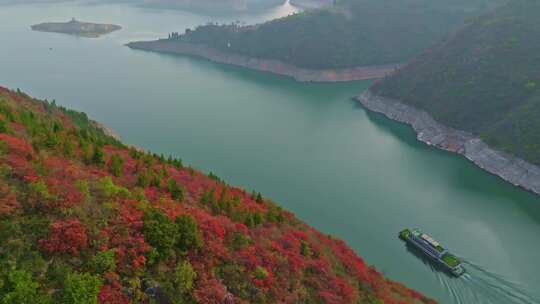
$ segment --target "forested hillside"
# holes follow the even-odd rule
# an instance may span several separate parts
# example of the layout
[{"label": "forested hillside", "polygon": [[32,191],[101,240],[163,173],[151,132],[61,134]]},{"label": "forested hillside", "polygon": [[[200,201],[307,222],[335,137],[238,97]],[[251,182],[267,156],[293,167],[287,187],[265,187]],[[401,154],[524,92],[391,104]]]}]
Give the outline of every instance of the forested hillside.
[{"label": "forested hillside", "polygon": [[54,102],[34,100],[23,93],[0,88],[0,304],[165,303],[434,303],[418,293],[385,278],[361,259],[343,242],[314,230],[259,194],[230,186],[212,174],[206,175],[185,165],[178,159],[151,154],[126,146],[107,134],[84,114],[58,107]]},{"label": "forested hillside", "polygon": [[397,99],[428,111],[438,121],[458,129],[466,130],[481,136],[492,146],[507,151],[536,164],[540,163],[540,1],[532,0],[516,0],[490,14],[472,20],[465,28],[420,56],[393,76],[383,80],[371,89],[376,94]]},{"label": "forested hillside", "polygon": [[241,26],[237,24],[225,25],[210,24],[186,31],[185,35],[178,37],[182,41],[206,45],[219,50],[258,58],[275,59],[300,67],[316,69],[388,64],[404,62],[441,39],[447,34],[462,25],[465,19],[486,10],[503,0],[408,0],[404,1],[386,0],[337,0],[334,5],[324,9],[308,11],[255,26]]}]

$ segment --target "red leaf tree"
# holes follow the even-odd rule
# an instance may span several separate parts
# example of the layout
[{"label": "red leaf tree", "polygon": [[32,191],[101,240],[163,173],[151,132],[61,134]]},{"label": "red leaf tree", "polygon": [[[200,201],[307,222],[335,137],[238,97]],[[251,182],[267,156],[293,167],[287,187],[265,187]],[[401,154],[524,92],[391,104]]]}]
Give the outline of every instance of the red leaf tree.
[{"label": "red leaf tree", "polygon": [[40,247],[46,252],[50,254],[65,254],[78,255],[81,250],[87,248],[88,244],[88,239],[85,227],[81,223],[77,218],[64,221],[57,221],[51,224],[48,238],[40,240],[39,243]]}]

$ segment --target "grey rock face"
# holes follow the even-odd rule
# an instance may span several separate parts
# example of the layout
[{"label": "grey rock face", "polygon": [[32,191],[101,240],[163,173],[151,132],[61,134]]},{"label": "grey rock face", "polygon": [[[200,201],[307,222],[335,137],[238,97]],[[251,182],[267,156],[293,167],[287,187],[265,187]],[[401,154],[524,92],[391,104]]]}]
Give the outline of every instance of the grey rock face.
[{"label": "grey rock face", "polygon": [[389,118],[412,126],[417,134],[417,139],[429,145],[448,151],[460,154],[468,159],[484,170],[500,177],[506,181],[540,195],[540,167],[534,165],[507,153],[493,149],[479,138],[471,133],[451,128],[437,122],[426,112],[403,103],[398,100],[391,99],[375,95],[368,90],[355,99],[366,108],[374,112],[381,113]]}]

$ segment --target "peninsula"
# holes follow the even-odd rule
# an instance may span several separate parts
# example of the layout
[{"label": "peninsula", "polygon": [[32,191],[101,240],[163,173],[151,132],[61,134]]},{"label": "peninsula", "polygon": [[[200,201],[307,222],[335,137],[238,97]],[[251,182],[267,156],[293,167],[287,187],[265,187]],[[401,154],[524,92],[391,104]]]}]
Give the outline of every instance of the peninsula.
[{"label": "peninsula", "polygon": [[540,127],[540,63],[536,54],[540,48],[540,22],[537,17],[540,11],[540,2],[532,0],[524,0],[509,3],[475,20],[443,42],[428,50],[392,75],[376,83],[358,99],[367,109],[381,113],[392,119],[411,125],[417,133],[419,140],[442,149],[461,154],[483,169],[527,190],[540,194],[540,137],[538,131]]},{"label": "peninsula", "polygon": [[63,22],[54,22],[37,24],[31,26],[32,30],[36,31],[61,33],[66,34],[89,38],[96,38],[110,33],[121,29],[121,26],[112,24],[101,24],[93,23],[81,22],[73,18],[71,21],[62,23]]},{"label": "peninsula", "polygon": [[453,6],[438,1],[427,4],[420,0],[411,0],[417,5],[410,5],[394,1],[365,1],[343,0],[330,2],[323,8],[310,10],[260,24],[243,26],[238,21],[230,24],[219,24],[211,23],[187,30],[183,33],[172,32],[167,39],[127,44],[130,48],[152,51],[197,56],[221,63],[290,76],[300,81],[327,82],[358,80],[380,78],[391,74],[401,63],[406,62],[453,31],[462,26],[465,19],[475,15],[484,8],[482,0],[475,0],[466,6],[472,10],[456,10]]},{"label": "peninsula", "polygon": [[159,39],[161,40],[133,42],[127,44],[128,48],[166,53],[187,55],[207,59],[214,62],[237,66],[260,71],[268,72],[279,75],[291,77],[300,82],[338,82],[359,80],[376,79],[389,75],[400,66],[397,64],[390,64],[374,66],[363,66],[347,68],[332,68],[320,69],[302,68],[280,60],[257,58],[222,51],[204,45],[178,41],[171,39]]}]

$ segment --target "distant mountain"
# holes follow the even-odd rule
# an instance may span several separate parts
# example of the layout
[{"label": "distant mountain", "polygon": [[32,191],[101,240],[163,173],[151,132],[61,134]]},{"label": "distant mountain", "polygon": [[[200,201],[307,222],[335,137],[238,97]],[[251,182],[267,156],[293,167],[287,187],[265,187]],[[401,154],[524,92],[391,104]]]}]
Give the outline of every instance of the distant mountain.
[{"label": "distant mountain", "polygon": [[180,9],[203,10],[209,12],[220,12],[241,11],[245,11],[265,9],[277,6],[283,4],[285,0],[128,0],[129,2],[133,2],[148,7],[172,9]]},{"label": "distant mountain", "polygon": [[[49,3],[75,1],[93,3],[128,3],[147,7],[167,9],[180,9],[197,10],[209,12],[220,12],[224,13],[236,11],[243,11],[267,9],[273,7],[283,4],[286,0],[0,0],[0,4],[40,3]],[[317,2],[322,0],[304,0],[310,2]]]},{"label": "distant mountain", "polygon": [[504,0],[409,0],[405,1],[385,0],[336,0],[328,8],[308,11],[255,26],[225,25],[204,25],[189,31],[180,37],[181,41],[208,46],[217,50],[257,58],[274,59],[303,68],[319,69],[390,64],[404,62],[440,40],[446,35],[463,25],[464,20],[489,9]]},{"label": "distant mountain", "polygon": [[256,192],[250,193],[230,185],[211,173],[207,175],[185,165],[178,159],[156,155],[123,144],[108,131],[82,113],[59,107],[54,103],[32,99],[23,93],[0,88],[0,303],[5,304],[62,304],[197,303],[205,304],[240,303],[403,303],[418,304],[435,302],[395,282],[389,281],[363,261],[342,241],[318,232]]},{"label": "distant mountain", "polygon": [[395,99],[426,111],[437,121],[454,128],[471,132],[479,136],[492,146],[517,156],[540,166],[540,0],[516,0],[486,15],[470,20],[463,29],[452,35],[448,39],[425,52],[395,74],[374,85],[371,90],[374,94]]}]

